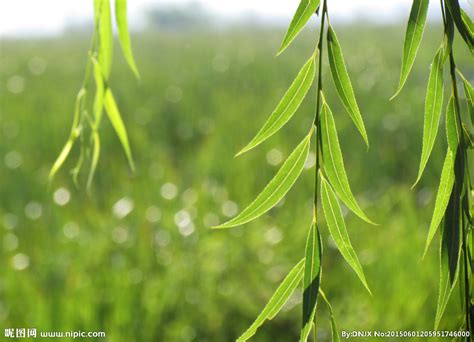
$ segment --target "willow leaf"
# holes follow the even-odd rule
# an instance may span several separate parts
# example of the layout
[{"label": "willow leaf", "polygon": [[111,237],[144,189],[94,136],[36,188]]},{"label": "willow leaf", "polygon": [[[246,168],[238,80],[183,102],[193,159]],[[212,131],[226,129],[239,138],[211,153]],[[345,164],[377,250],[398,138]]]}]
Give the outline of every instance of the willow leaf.
[{"label": "willow leaf", "polygon": [[79,134],[80,129],[79,124],[80,114],[82,102],[84,98],[86,93],[84,88],[81,88],[76,97],[75,104],[73,120],[71,131],[68,139],[66,143],[63,147],[59,155],[55,161],[50,171],[48,178],[51,183],[55,175],[59,170],[62,166],[67,158]]},{"label": "willow leaf", "polygon": [[458,73],[460,76],[463,82],[463,87],[467,102],[468,111],[471,119],[471,122],[474,126],[474,88],[458,69],[457,68]]},{"label": "willow leaf", "polygon": [[98,133],[95,129],[92,134],[93,144],[93,150],[92,155],[91,166],[88,177],[87,184],[87,189],[90,189],[95,172],[97,168],[98,163],[100,154],[100,138]]},{"label": "willow leaf", "polygon": [[104,101],[104,106],[106,110],[108,116],[118,136],[123,148],[129,163],[131,170],[134,171],[135,169],[131,151],[130,147],[127,133],[121,116],[110,88],[107,88],[105,92]]},{"label": "willow leaf", "polygon": [[436,198],[434,212],[431,221],[426,242],[424,251],[423,256],[424,257],[435,234],[445,214],[449,201],[452,192],[454,181],[454,159],[455,153],[449,149],[447,153],[442,170],[440,182]]},{"label": "willow leaf", "polygon": [[98,5],[95,7],[100,11],[96,15],[98,18],[98,23],[99,46],[98,57],[99,63],[105,79],[108,80],[110,73],[112,63],[113,45],[113,35],[111,17],[111,13],[110,4],[109,0],[100,0]]},{"label": "willow leaf", "polygon": [[93,107],[94,117],[95,122],[94,123],[96,130],[99,127],[101,120],[103,112],[104,102],[105,87],[105,83],[103,79],[102,72],[99,63],[93,58],[94,71],[94,75],[96,90]]},{"label": "willow leaf", "polygon": [[446,5],[453,18],[459,33],[466,43],[471,51],[472,52],[474,45],[474,38],[471,32],[470,27],[466,26],[470,23],[463,20],[460,6],[458,0],[445,0]]},{"label": "willow leaf", "polygon": [[323,299],[327,306],[329,311],[330,316],[331,330],[332,342],[339,342],[340,340],[336,322],[334,316],[332,307],[330,303],[322,289],[320,287],[319,293],[322,299]]},{"label": "willow leaf", "polygon": [[243,210],[239,215],[225,223],[212,228],[228,228],[244,224],[257,218],[269,210],[281,200],[291,188],[301,173],[308,155],[311,136],[310,132],[295,149],[288,158],[274,177],[252,203]]},{"label": "willow leaf", "polygon": [[267,319],[270,320],[276,316],[276,315],[287,301],[301,281],[303,274],[305,262],[303,258],[288,274],[279,286],[263,309],[252,324],[237,340],[238,342],[242,342],[247,340],[255,334],[257,330]]},{"label": "willow leaf", "polygon": [[453,191],[450,198],[444,221],[443,234],[441,241],[440,254],[440,275],[439,292],[437,308],[435,320],[435,330],[437,330],[441,319],[444,313],[446,307],[459,275],[459,260],[461,251],[460,244],[461,244],[459,226],[460,228],[460,218],[459,191]]},{"label": "willow leaf", "polygon": [[409,19],[406,30],[402,61],[401,73],[399,83],[396,91],[391,100],[398,95],[402,89],[406,81],[411,70],[417,54],[422,38],[426,22],[427,13],[429,2],[429,0],[413,0]]},{"label": "willow leaf", "polygon": [[51,181],[64,163],[72,148],[75,140],[74,138],[70,137],[67,141],[65,145],[63,147],[59,155],[55,161],[50,171],[49,176],[49,181]]},{"label": "willow leaf", "polygon": [[369,223],[374,224],[364,213],[356,201],[351,191],[346,172],[337,134],[337,132],[333,115],[323,95],[322,96],[321,121],[320,128],[321,126],[322,151],[323,163],[325,172],[331,184],[342,201],[357,215],[362,219]]},{"label": "willow leaf", "polygon": [[457,113],[454,96],[451,96],[448,102],[446,113],[446,130],[449,149],[454,153],[456,152],[462,132],[459,131],[460,126],[457,119]]},{"label": "willow leaf", "polygon": [[470,17],[469,16],[464,10],[460,9],[461,15],[462,20],[466,29],[467,29],[469,34],[471,37],[474,36],[474,24]]},{"label": "willow leaf", "polygon": [[331,332],[331,334],[332,342],[339,342],[340,340],[339,334],[336,321],[333,314],[331,312],[330,316]]},{"label": "willow leaf", "polygon": [[127,20],[127,0],[115,0],[115,15],[119,37],[120,42],[124,56],[130,68],[137,78],[140,78],[139,72],[138,70],[133,56],[130,39]]},{"label": "willow leaf", "polygon": [[355,272],[369,293],[372,294],[367,283],[363,269],[354,250],[349,238],[344,220],[336,195],[326,180],[321,176],[321,196],[323,209],[329,231],[339,251],[347,262]]},{"label": "willow leaf", "polygon": [[[472,200],[472,196],[471,192],[467,191],[464,191],[462,195],[461,203],[462,211],[463,215],[465,215],[466,221],[467,224],[473,226],[474,224],[473,218],[471,216],[471,209],[473,205]],[[470,176],[467,174],[465,174],[465,179],[466,179]],[[472,264],[471,267],[474,271],[474,264]]]},{"label": "willow leaf", "polygon": [[307,23],[310,18],[317,9],[320,3],[320,0],[301,0],[299,5],[293,17],[289,27],[278,52],[277,55],[281,54],[290,44]]},{"label": "willow leaf", "polygon": [[425,111],[424,120],[423,139],[421,159],[417,178],[413,186],[414,187],[421,178],[434,145],[436,138],[443,101],[443,65],[444,59],[442,46],[440,47],[437,52],[433,60],[429,77],[426,97],[425,102]]},{"label": "willow leaf", "polygon": [[443,42],[444,52],[445,59],[447,59],[452,50],[452,47],[454,40],[455,27],[454,20],[450,12],[451,11],[445,11],[445,33],[443,38]]},{"label": "willow leaf", "polygon": [[300,337],[300,342],[306,342],[311,329],[315,314],[321,277],[321,266],[322,250],[321,239],[319,231],[315,221],[313,221],[308,234],[305,252],[305,263],[303,281],[303,319]]},{"label": "willow leaf", "polygon": [[336,35],[330,24],[327,31],[328,56],[332,78],[335,84],[337,91],[342,102],[348,113],[362,136],[367,146],[369,145],[367,135],[362,117],[356,101],[354,93],[344,60],[341,47],[339,43]]},{"label": "willow leaf", "polygon": [[80,136],[81,143],[80,144],[79,156],[77,160],[74,168],[70,171],[74,185],[78,188],[79,187],[78,178],[81,169],[84,161],[86,152],[86,148],[83,140],[84,140],[83,136],[84,135]]},{"label": "willow leaf", "polygon": [[92,152],[91,163],[91,169],[90,167],[87,183],[87,188],[89,191],[92,184],[92,182],[98,164],[100,153],[100,139],[99,135],[98,130],[101,120],[103,112],[104,102],[105,87],[105,83],[103,79],[103,75],[98,62],[95,58],[92,58],[94,78],[95,79],[96,91],[94,99],[93,109],[94,115],[94,121],[92,125],[92,136],[91,134],[93,148]]},{"label": "willow leaf", "polygon": [[100,11],[102,6],[102,2],[105,0],[94,0],[94,23],[98,28],[100,17]]},{"label": "willow leaf", "polygon": [[246,146],[235,156],[238,156],[252,149],[264,141],[275,133],[288,122],[299,107],[309,90],[313,82],[315,75],[315,56],[313,55],[304,65],[301,69],[293,82],[273,112],[260,130],[247,146]]}]

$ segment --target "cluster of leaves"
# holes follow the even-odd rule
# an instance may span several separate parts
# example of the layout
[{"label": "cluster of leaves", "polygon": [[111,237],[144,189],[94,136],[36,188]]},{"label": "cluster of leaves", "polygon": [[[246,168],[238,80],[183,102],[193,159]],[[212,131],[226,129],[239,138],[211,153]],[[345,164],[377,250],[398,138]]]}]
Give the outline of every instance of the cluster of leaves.
[{"label": "cluster of leaves", "polygon": [[[457,0],[441,0],[444,28],[444,38],[434,57],[431,67],[426,94],[422,151],[420,164],[415,186],[421,178],[436,140],[443,104],[444,83],[443,78],[444,65],[448,62],[451,85],[450,96],[446,106],[446,120],[447,152],[441,174],[440,182],[435,202],[435,206],[429,229],[424,252],[424,256],[439,227],[440,230],[440,275],[438,305],[435,320],[435,329],[437,329],[446,307],[450,296],[460,276],[463,278],[459,285],[464,315],[462,328],[469,330],[472,334],[474,326],[472,313],[474,308],[471,298],[472,294],[473,262],[472,258],[474,245],[472,232],[473,226],[472,202],[471,197],[472,187],[469,172],[468,150],[473,147],[472,136],[468,126],[474,126],[474,88],[456,67],[453,49],[455,28],[473,54],[473,24],[466,12],[462,10]],[[407,27],[404,47],[400,80],[395,96],[400,92],[412,67],[423,35],[429,2],[428,0],[414,0]],[[463,122],[457,84],[457,73],[462,81],[470,119]]]},{"label": "cluster of leaves", "polygon": [[[85,159],[90,160],[90,168],[87,183],[89,189],[100,157],[100,142],[99,129],[101,122],[104,109],[122,145],[132,171],[135,169],[126,129],[119,110],[108,82],[112,66],[113,48],[113,35],[110,0],[94,0],[94,28],[84,79],[81,87],[76,97],[72,127],[67,141],[51,169],[49,176],[50,182],[62,166],[70,153],[76,141],[80,139],[80,151],[76,166],[71,170],[75,184]],[[139,78],[139,74],[132,52],[128,28],[126,11],[127,5],[125,0],[115,0],[115,18],[118,30],[119,39],[125,59],[136,77]],[[95,93],[93,101],[88,101],[90,83],[95,83]],[[93,73],[94,81],[90,80]]]},{"label": "cluster of leaves", "polygon": [[[274,177],[252,203],[234,218],[214,228],[228,228],[244,224],[261,216],[277,204],[287,193],[301,174],[310,149],[311,140],[314,135],[316,156],[314,192],[314,206],[312,223],[309,229],[304,258],[291,270],[254,322],[238,340],[244,341],[252,337],[264,322],[275,317],[300,283],[303,287],[303,320],[301,330],[301,341],[307,340],[315,319],[317,299],[321,296],[328,305],[333,333],[333,340],[339,340],[335,322],[329,302],[321,289],[321,262],[323,249],[317,213],[319,195],[328,230],[341,254],[355,272],[370,294],[370,291],[362,267],[351,244],[342,213],[339,200],[364,221],[374,224],[364,213],[353,195],[346,172],[337,132],[334,116],[324,95],[322,84],[322,66],[323,44],[327,42],[327,54],[331,73],[339,98],[368,147],[368,139],[364,124],[353,90],[343,57],[342,50],[334,30],[330,24],[326,0],[320,6],[320,0],[301,0],[281,45],[278,55],[282,53],[292,42],[314,14],[319,14],[321,22],[318,43],[313,53],[301,69],[295,79],[261,129],[256,135],[237,155],[240,155],[256,147],[274,134],[290,120],[308,93],[314,81],[318,67],[317,101],[315,117],[308,133],[286,160]],[[327,31],[325,24],[327,19]]]}]

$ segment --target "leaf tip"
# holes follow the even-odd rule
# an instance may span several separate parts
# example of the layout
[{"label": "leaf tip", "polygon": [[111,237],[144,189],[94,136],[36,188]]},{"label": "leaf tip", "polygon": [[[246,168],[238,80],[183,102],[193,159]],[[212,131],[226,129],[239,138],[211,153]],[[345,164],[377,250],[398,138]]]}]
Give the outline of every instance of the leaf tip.
[{"label": "leaf tip", "polygon": [[423,261],[429,249],[430,243],[431,245],[432,237],[429,235],[426,241],[424,249],[421,260]]},{"label": "leaf tip", "polygon": [[426,245],[425,248],[421,258],[421,261],[424,261],[425,255],[426,257],[427,249],[428,249]]},{"label": "leaf tip", "polygon": [[243,148],[238,152],[234,155],[234,158],[236,158],[242,155],[248,151],[249,149],[246,147]]},{"label": "leaf tip", "polygon": [[222,229],[233,227],[233,225],[229,223],[231,222],[229,221],[227,222],[213,226],[209,227],[213,230]]},{"label": "leaf tip", "polygon": [[405,81],[404,80],[400,80],[400,82],[395,92],[389,99],[389,101],[391,101],[397,97],[400,93],[403,88],[403,87],[405,83]]},{"label": "leaf tip", "polygon": [[[416,179],[414,183],[413,184],[410,189],[413,190],[417,184],[418,184],[421,179],[423,172],[424,168],[425,167],[421,165],[423,164],[420,164],[420,168]],[[426,163],[425,164],[426,166]]]},{"label": "leaf tip", "polygon": [[288,42],[286,40],[287,38],[286,35],[279,48],[279,49],[276,54],[275,57],[277,57],[279,56],[284,52],[291,42],[292,41]]},{"label": "leaf tip", "polygon": [[389,99],[389,101],[391,101],[395,99],[398,95],[400,91],[401,90],[397,90],[394,95],[392,95]]},{"label": "leaf tip", "polygon": [[141,77],[140,73],[136,67],[132,69],[132,71],[134,75],[137,80],[137,81],[141,81]]},{"label": "leaf tip", "polygon": [[52,187],[53,179],[54,176],[49,175],[48,178],[47,186],[46,188],[48,192],[51,191]]},{"label": "leaf tip", "polygon": [[419,181],[421,177],[421,175],[419,175],[416,180],[410,188],[410,190],[413,190],[415,188]]},{"label": "leaf tip", "polygon": [[48,189],[51,184],[54,178],[55,174],[55,170],[52,168],[49,173],[48,176]]},{"label": "leaf tip", "polygon": [[[357,214],[358,216],[366,222],[374,226],[380,226],[380,224],[373,221],[366,216],[364,212],[359,213],[362,215]],[[359,209],[360,211],[360,208]]]},{"label": "leaf tip", "polygon": [[276,52],[275,57],[280,57],[280,56],[283,52],[284,50],[285,52],[286,47],[284,47],[283,45],[279,47],[281,48]]},{"label": "leaf tip", "polygon": [[132,173],[133,174],[137,173],[136,172],[136,169],[133,159],[130,159],[129,162],[129,166]]}]

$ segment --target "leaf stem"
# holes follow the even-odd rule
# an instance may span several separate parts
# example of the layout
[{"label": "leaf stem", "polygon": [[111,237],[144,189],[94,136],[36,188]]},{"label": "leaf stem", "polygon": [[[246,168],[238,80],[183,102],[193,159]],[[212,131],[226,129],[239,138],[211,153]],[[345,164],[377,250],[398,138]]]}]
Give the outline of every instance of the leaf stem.
[{"label": "leaf stem", "polygon": [[320,147],[321,143],[320,124],[320,116],[321,108],[320,104],[321,100],[322,84],[322,62],[323,36],[325,23],[325,19],[327,10],[327,4],[326,0],[323,0],[323,7],[321,13],[321,21],[319,39],[318,43],[317,48],[319,52],[318,59],[318,79],[317,90],[316,109],[316,113],[313,125],[314,125],[315,129],[315,134],[316,142],[315,140],[316,154],[316,164],[314,178],[315,176],[314,193],[314,206],[313,219],[316,224],[317,213],[318,191],[318,176],[320,168]]},{"label": "leaf stem", "polygon": [[[314,196],[313,219],[313,223],[316,230],[317,230],[317,215],[318,193],[318,175],[320,171],[320,147],[321,143],[320,124],[320,116],[321,108],[320,104],[321,100],[322,84],[322,61],[323,37],[325,22],[325,18],[327,10],[327,0],[323,0],[323,5],[321,13],[321,20],[318,44],[317,45],[317,50],[319,51],[318,60],[318,81],[317,88],[316,111],[313,126],[315,133],[316,165],[315,164],[314,183]],[[316,325],[316,316],[315,314],[313,323],[314,325],[314,340],[316,341],[317,336]]]},{"label": "leaf stem", "polygon": [[[449,61],[451,85],[454,102],[456,119],[458,127],[457,128],[460,133],[458,137],[459,141],[458,151],[461,164],[461,169],[463,173],[466,173],[466,168],[469,169],[466,149],[466,145],[464,138],[462,123],[462,118],[460,112],[459,98],[458,93],[456,75],[456,66],[452,47],[454,36],[449,31],[449,25],[452,25],[452,17],[446,12],[443,0],[440,1],[444,27],[445,38],[447,42],[446,50],[449,54]],[[466,328],[472,336],[472,327],[470,324],[470,301],[471,303],[470,292],[469,275],[468,270],[470,269],[469,264],[467,241],[467,236],[469,232],[465,224],[465,216],[461,207],[461,226],[462,242],[464,277],[464,292],[465,320]],[[463,174],[459,179],[455,178],[455,187],[464,187],[459,193],[461,197],[458,201],[462,207],[462,195],[465,190],[469,196],[470,192],[470,177],[468,172],[467,177]],[[467,341],[471,341],[471,337],[469,336]],[[470,215],[469,211],[466,215]]]},{"label": "leaf stem", "polygon": [[[458,126],[459,136],[459,146],[458,153],[460,153],[461,163],[461,169],[463,173],[466,172],[466,166],[468,162],[462,125],[462,118],[460,113],[460,109],[456,76],[456,65],[454,60],[453,49],[449,48],[449,60],[451,84],[454,99],[455,111]],[[463,210],[461,210],[461,226],[463,258],[464,276],[465,318],[466,330],[472,333],[472,328],[470,325],[470,304],[471,300],[470,295],[470,289],[468,267],[469,262],[468,257],[467,237],[468,231],[466,228]],[[469,182],[464,183],[465,178],[463,174],[459,179],[455,179],[456,186],[466,187],[458,193],[461,194],[465,191],[469,191],[468,184]],[[460,198],[458,203],[462,203],[462,198]],[[453,43],[448,41],[448,46]],[[472,337],[467,337],[470,342]],[[443,11],[443,18],[444,16],[444,9]]]},{"label": "leaf stem", "polygon": [[[450,72],[455,109],[455,114],[457,118],[460,133],[459,137],[459,148],[458,153],[460,153],[461,163],[461,169],[464,174],[466,170],[465,166],[468,161],[467,158],[463,132],[462,127],[462,119],[460,114],[460,110],[455,70],[456,68],[452,49],[450,49],[449,56]],[[468,267],[467,241],[466,237],[468,233],[465,225],[464,214],[461,209],[461,221],[463,258],[464,276],[465,317],[466,323],[466,329],[472,333],[472,328],[470,325],[470,289]],[[464,183],[463,185],[465,177],[461,175],[460,179],[455,179],[456,186],[460,186],[463,187],[468,185]],[[460,198],[458,203],[462,203],[462,198]],[[472,340],[469,336],[468,341]],[[458,193],[462,194],[463,190]],[[464,189],[464,191],[468,191],[468,189]]]},{"label": "leaf stem", "polygon": [[83,80],[81,88],[87,89],[89,81],[90,75],[91,66],[92,62],[91,63],[91,58],[96,52],[96,48],[98,32],[98,27],[95,27],[94,30],[91,40],[89,49],[88,53],[88,57]]}]

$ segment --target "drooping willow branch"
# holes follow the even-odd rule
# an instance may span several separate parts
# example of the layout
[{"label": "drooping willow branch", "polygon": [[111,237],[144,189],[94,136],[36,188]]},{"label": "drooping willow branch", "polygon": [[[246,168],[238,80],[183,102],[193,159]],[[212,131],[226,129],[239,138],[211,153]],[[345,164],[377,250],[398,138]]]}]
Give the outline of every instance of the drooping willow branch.
[{"label": "drooping willow branch", "polygon": [[[466,44],[468,49],[473,53],[473,27],[471,19],[461,8],[457,0],[441,0],[444,34],[443,42],[438,49],[432,62],[426,94],[422,152],[418,175],[414,187],[421,178],[435,143],[442,110],[444,87],[443,76],[444,64],[449,63],[450,86],[451,90],[446,109],[446,124],[447,150],[435,203],[434,211],[429,228],[424,252],[424,256],[439,227],[440,230],[440,274],[438,304],[435,320],[435,330],[439,326],[451,294],[459,281],[462,299],[463,324],[461,328],[469,331],[472,336],[474,326],[473,319],[474,308],[472,303],[473,269],[473,237],[472,233],[473,225],[471,192],[473,191],[469,170],[468,150],[472,147],[472,134],[469,130],[467,122],[463,123],[456,73],[461,77],[467,102],[467,108],[471,119],[470,126],[474,125],[474,111],[473,107],[474,91],[472,86],[456,67],[453,48],[456,27],[457,31]],[[402,68],[399,86],[394,97],[400,92],[413,65],[424,29],[429,0],[414,0],[407,27],[402,62]]]},{"label": "drooping willow branch", "polygon": [[[100,157],[100,138],[99,131],[104,109],[122,145],[132,171],[135,169],[126,129],[108,81],[112,66],[113,38],[110,0],[94,0],[94,29],[88,55],[85,74],[81,87],[76,97],[72,127],[67,141],[50,171],[49,177],[50,183],[69,155],[76,141],[80,139],[80,151],[76,165],[72,171],[73,179],[76,184],[78,176],[86,156],[90,154],[90,168],[86,188],[90,187]],[[126,0],[115,0],[115,18],[118,30],[118,34],[124,56],[130,68],[138,79],[139,73],[134,60],[129,35],[126,12]],[[95,96],[90,109],[88,105],[90,83],[95,83]]]},{"label": "drooping willow branch", "polygon": [[254,335],[259,327],[267,320],[274,318],[299,284],[303,283],[303,303],[302,307],[303,319],[300,337],[301,341],[307,340],[312,327],[316,328],[316,306],[318,297],[323,297],[329,308],[332,329],[334,339],[338,336],[336,325],[329,302],[321,289],[322,250],[323,248],[320,230],[321,220],[318,216],[318,198],[321,198],[322,209],[328,229],[338,249],[366,288],[370,292],[362,267],[351,244],[340,207],[339,200],[343,201],[347,207],[364,221],[374,224],[361,209],[352,192],[345,169],[334,117],[324,94],[322,77],[323,49],[325,40],[327,45],[327,54],[332,77],[339,97],[347,112],[367,145],[368,139],[366,131],[345,64],[341,48],[335,32],[329,21],[327,1],[324,0],[320,9],[320,0],[301,0],[281,45],[278,55],[287,48],[303,28],[311,17],[319,12],[321,22],[318,40],[314,52],[303,66],[293,82],[270,116],[256,135],[237,155],[247,152],[265,141],[282,128],[292,117],[308,93],[314,81],[317,67],[318,77],[316,96],[316,108],[313,122],[307,134],[286,160],[273,178],[253,202],[234,218],[214,228],[228,228],[244,224],[258,218],[277,204],[287,193],[301,174],[310,149],[311,140],[314,134],[316,157],[316,166],[314,172],[314,205],[311,225],[308,232],[304,257],[288,274],[254,322],[238,340],[245,341]]}]

